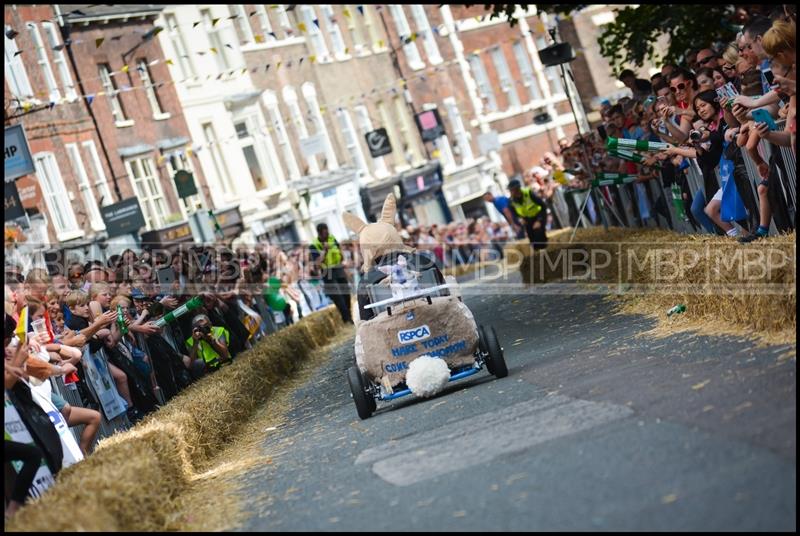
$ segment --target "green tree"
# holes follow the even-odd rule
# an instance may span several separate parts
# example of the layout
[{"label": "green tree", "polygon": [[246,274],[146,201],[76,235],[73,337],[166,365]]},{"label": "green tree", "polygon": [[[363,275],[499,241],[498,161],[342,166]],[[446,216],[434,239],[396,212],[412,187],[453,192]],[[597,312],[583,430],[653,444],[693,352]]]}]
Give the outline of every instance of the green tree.
[{"label": "green tree", "polygon": [[[690,50],[697,50],[717,41],[728,42],[734,40],[738,27],[731,22],[736,8],[731,4],[707,4],[699,5],[677,4],[672,5],[654,4],[640,4],[635,6],[615,7],[616,19],[605,26],[599,37],[600,52],[617,72],[627,65],[642,66],[645,61],[680,62]],[[567,4],[544,5],[536,4],[538,11],[565,16],[586,6],[582,4],[573,5]],[[484,5],[487,11],[491,11],[490,19],[506,15],[512,27],[518,22],[513,14],[515,5]],[[668,50],[658,50],[657,41],[661,35],[669,36]]]}]

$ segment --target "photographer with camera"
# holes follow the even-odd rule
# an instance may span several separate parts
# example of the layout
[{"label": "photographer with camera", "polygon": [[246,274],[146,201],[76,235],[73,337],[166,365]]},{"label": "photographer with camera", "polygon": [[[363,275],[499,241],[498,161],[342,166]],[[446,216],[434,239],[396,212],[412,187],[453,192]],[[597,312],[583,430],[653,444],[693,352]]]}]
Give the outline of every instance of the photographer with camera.
[{"label": "photographer with camera", "polygon": [[190,368],[193,377],[197,378],[210,371],[217,370],[221,364],[231,361],[228,346],[230,339],[230,332],[225,327],[212,326],[209,317],[203,313],[192,318],[192,335],[186,341],[186,345],[189,350],[189,357],[191,361]]}]

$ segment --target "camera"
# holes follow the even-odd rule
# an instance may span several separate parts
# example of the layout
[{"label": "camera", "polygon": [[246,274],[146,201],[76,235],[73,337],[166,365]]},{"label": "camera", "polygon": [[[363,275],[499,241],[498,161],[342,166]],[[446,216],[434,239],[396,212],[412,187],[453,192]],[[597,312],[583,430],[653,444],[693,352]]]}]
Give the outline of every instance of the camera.
[{"label": "camera", "polygon": [[210,334],[211,332],[211,327],[210,325],[207,325],[203,326],[196,326],[195,329],[205,334]]},{"label": "camera", "polygon": [[693,141],[700,141],[702,137],[702,132],[699,130],[691,130],[689,134],[689,138]]}]

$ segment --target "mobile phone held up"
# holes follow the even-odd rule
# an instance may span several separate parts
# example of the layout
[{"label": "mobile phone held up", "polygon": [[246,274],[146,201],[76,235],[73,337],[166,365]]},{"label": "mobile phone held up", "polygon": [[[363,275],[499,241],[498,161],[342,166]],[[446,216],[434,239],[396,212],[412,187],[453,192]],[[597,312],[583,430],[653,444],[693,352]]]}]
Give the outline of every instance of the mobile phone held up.
[{"label": "mobile phone held up", "polygon": [[772,87],[774,84],[774,75],[771,69],[767,69],[767,70],[762,71],[762,73],[769,87]]},{"label": "mobile phone held up", "polygon": [[766,123],[768,126],[770,131],[774,131],[778,128],[776,123],[770,114],[764,108],[760,108],[752,111],[752,116],[753,120],[759,123]]},{"label": "mobile phone held up", "polygon": [[161,292],[164,294],[170,294],[172,285],[176,279],[176,273],[172,267],[159,268],[157,272],[157,277]]}]

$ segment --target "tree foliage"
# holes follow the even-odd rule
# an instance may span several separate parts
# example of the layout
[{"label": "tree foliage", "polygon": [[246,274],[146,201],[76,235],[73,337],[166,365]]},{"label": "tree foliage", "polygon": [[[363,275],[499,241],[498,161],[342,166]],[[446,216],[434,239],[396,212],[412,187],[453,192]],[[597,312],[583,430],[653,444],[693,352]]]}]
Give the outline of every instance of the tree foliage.
[{"label": "tree foliage", "polygon": [[[648,60],[664,62],[680,62],[689,51],[704,48],[715,42],[728,42],[735,38],[737,27],[731,23],[735,8],[733,4],[706,4],[700,5],[678,4],[640,4],[635,6],[623,5],[614,8],[616,16],[614,21],[604,26],[599,38],[600,52],[609,62],[616,72],[628,65],[642,66]],[[557,4],[551,5],[535,4],[539,11],[565,16],[587,6],[580,4]],[[506,14],[512,27],[517,23],[514,13],[515,5],[495,5],[485,4],[485,9],[492,12],[491,19]],[[663,35],[670,37],[667,50],[658,49],[657,39]]]}]

